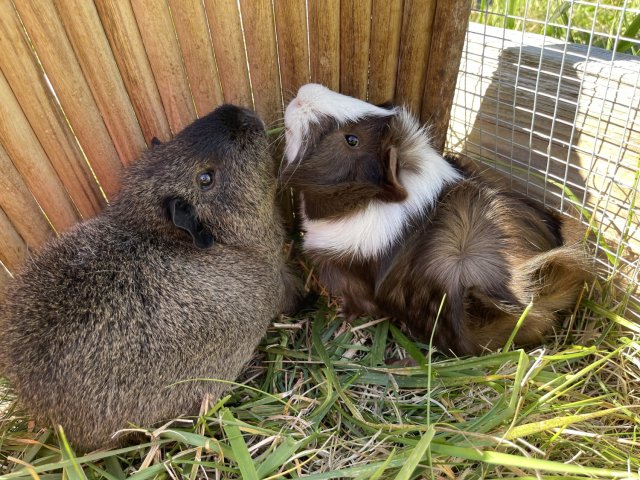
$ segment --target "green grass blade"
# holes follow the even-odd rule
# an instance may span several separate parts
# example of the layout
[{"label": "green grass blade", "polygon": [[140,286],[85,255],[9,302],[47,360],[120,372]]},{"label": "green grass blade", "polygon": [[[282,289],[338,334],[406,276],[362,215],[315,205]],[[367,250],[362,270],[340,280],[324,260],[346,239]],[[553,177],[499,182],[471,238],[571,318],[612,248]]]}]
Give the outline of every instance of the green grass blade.
[{"label": "green grass blade", "polygon": [[532,458],[492,451],[444,444],[434,443],[430,444],[432,452],[453,457],[458,457],[471,460],[483,462],[487,464],[517,467],[521,469],[542,470],[557,473],[565,473],[581,475],[585,476],[589,475],[599,478],[611,478],[640,479],[640,475],[634,474],[626,471],[614,470],[602,468],[569,464],[548,460]]},{"label": "green grass blade", "polygon": [[258,480],[258,475],[256,469],[241,431],[239,427],[235,423],[236,420],[229,409],[227,408],[222,410],[223,428],[226,434],[232,450],[235,456],[235,460],[240,470],[243,480]]},{"label": "green grass blade", "polygon": [[384,356],[388,337],[389,327],[389,321],[385,320],[384,322],[377,324],[373,338],[371,350],[368,356],[368,365],[373,366],[384,365],[385,361]]},{"label": "green grass blade", "polygon": [[507,341],[503,347],[502,352],[504,353],[508,352],[521,326],[528,315],[530,311],[533,307],[533,300],[527,306],[519,318],[516,324]]},{"label": "green grass blade", "polygon": [[[631,23],[627,28],[622,35],[623,37],[632,38],[637,38],[638,34],[640,30],[640,13],[635,15]],[[627,40],[620,40],[615,51],[623,53],[634,45],[636,45],[632,42]]]},{"label": "green grass blade", "polygon": [[85,473],[79,464],[73,451],[67,440],[66,436],[62,427],[58,425],[58,434],[60,441],[62,459],[71,463],[67,466],[62,470],[69,480],[88,480]]},{"label": "green grass blade", "polygon": [[624,327],[635,333],[640,334],[640,326],[636,323],[630,321],[602,307],[591,300],[583,300],[583,304],[588,308],[595,313]]},{"label": "green grass blade", "polygon": [[399,473],[395,478],[395,480],[409,480],[415,470],[427,451],[435,434],[435,430],[432,424],[422,437],[416,446],[412,451]]},{"label": "green grass blade", "polygon": [[259,478],[263,478],[278,469],[284,466],[293,455],[315,438],[315,436],[311,436],[299,441],[295,441],[292,437],[285,437],[284,441],[272,452],[268,454],[267,458],[257,466],[256,472]]},{"label": "green grass blade", "polygon": [[118,459],[116,455],[105,458],[104,463],[106,471],[109,474],[114,478],[121,480],[125,480],[126,476]]},{"label": "green grass blade", "polygon": [[166,473],[166,470],[164,462],[160,463],[157,463],[141,470],[130,476],[130,480],[145,480],[149,478],[157,478],[162,472]]},{"label": "green grass blade", "polygon": [[400,346],[406,350],[409,355],[414,360],[422,367],[426,367],[427,363],[427,359],[413,341],[412,341],[401,332],[395,325],[391,324],[390,329],[395,340]]},{"label": "green grass blade", "polygon": [[571,415],[563,417],[556,417],[543,421],[516,426],[509,430],[502,438],[510,440],[527,436],[555,428],[562,428],[575,423],[582,422],[615,413],[624,409],[634,407],[618,407],[598,411],[586,414]]},{"label": "green grass blade", "polygon": [[285,130],[285,127],[277,127],[279,128],[275,128],[268,130],[267,131],[267,135],[271,136],[272,135],[277,135],[281,133]]},{"label": "green grass blade", "polygon": [[390,462],[391,462],[395,455],[396,449],[395,451],[395,447],[388,456],[387,458],[373,474],[366,473],[356,477],[356,480],[378,480],[382,475],[389,467]]}]

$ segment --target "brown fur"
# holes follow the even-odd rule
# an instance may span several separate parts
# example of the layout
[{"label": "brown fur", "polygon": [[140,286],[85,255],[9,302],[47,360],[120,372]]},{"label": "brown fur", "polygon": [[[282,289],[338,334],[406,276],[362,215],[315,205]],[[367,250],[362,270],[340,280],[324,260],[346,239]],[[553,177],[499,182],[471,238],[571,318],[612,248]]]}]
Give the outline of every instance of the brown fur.
[{"label": "brown fur", "polygon": [[[404,322],[416,337],[428,342],[444,295],[446,299],[437,324],[434,340],[440,350],[457,354],[475,354],[504,345],[523,310],[532,301],[533,307],[515,339],[518,344],[539,343],[557,320],[559,312],[571,309],[590,274],[585,254],[579,246],[565,246],[561,232],[562,223],[559,216],[516,194],[451,156],[447,160],[463,175],[463,179],[443,189],[435,205],[408,220],[403,234],[393,247],[373,260],[310,248],[307,253],[317,268],[319,277],[332,294],[343,297],[342,311],[348,318],[361,314],[390,316]],[[426,134],[393,116],[386,118],[367,118],[337,126],[328,122],[313,126],[310,141],[303,146],[301,156],[284,171],[284,178],[303,195],[305,213],[310,218],[337,218],[357,211],[373,200],[392,202],[404,200],[406,195],[401,184],[394,182],[398,170],[416,168],[420,153],[412,136]],[[355,153],[344,146],[344,134],[357,131],[365,154]],[[397,168],[391,160],[391,154],[398,154]],[[358,188],[351,188],[359,180]]]},{"label": "brown fur", "polygon": [[[40,423],[61,424],[73,444],[82,451],[119,443],[111,435],[130,424],[148,426],[184,414],[196,414],[205,395],[215,399],[230,386],[214,380],[233,380],[250,357],[273,317],[291,304],[293,282],[282,258],[283,234],[275,204],[276,182],[262,122],[252,112],[225,105],[185,129],[168,143],[155,145],[125,172],[120,197],[100,215],[57,239],[30,261],[12,284],[0,313],[0,369],[10,381],[19,399]],[[202,190],[197,182],[199,172],[211,171],[216,179],[211,190]],[[177,199],[188,224],[180,226],[167,207]],[[175,382],[201,378],[211,381]]]}]

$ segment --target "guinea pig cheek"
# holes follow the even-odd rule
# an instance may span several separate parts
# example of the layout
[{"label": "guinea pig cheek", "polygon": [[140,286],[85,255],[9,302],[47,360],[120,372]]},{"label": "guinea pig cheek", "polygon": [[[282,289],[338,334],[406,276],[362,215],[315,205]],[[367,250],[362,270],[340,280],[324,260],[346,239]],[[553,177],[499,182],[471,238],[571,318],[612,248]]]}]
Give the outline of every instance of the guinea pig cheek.
[{"label": "guinea pig cheek", "polygon": [[297,158],[300,152],[302,145],[302,132],[297,129],[295,130],[287,129],[285,133],[285,139],[286,143],[285,150],[285,155],[287,159],[287,163],[290,164]]}]

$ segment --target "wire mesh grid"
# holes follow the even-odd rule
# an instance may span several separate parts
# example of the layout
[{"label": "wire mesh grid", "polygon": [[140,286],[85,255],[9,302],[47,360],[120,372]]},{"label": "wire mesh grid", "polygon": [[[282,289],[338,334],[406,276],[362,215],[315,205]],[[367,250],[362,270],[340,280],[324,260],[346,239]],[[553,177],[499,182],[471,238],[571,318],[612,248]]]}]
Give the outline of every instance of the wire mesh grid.
[{"label": "wire mesh grid", "polygon": [[448,137],[448,146],[505,173],[515,189],[578,220],[590,232],[589,239],[603,280],[611,280],[619,312],[640,321],[640,293],[638,287],[640,243],[638,194],[640,173],[640,32],[640,0],[575,0],[571,1],[513,0],[477,0],[473,6],[457,84]]}]

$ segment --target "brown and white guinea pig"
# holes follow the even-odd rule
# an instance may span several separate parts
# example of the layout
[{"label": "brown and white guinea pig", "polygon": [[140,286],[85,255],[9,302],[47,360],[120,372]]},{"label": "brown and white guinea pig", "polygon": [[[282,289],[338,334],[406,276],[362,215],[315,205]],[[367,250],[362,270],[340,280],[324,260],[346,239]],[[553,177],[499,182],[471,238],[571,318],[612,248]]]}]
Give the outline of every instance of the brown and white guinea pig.
[{"label": "brown and white guinea pig", "polygon": [[214,401],[229,388],[228,381],[236,378],[265,333],[273,317],[294,305],[296,286],[282,255],[284,236],[276,201],[277,181],[263,122],[253,112],[227,104],[191,124],[167,143],[156,144],[123,172],[120,194],[100,215],[83,223],[52,241],[26,265],[9,286],[6,300],[0,307],[0,374],[8,378],[21,404],[42,424],[62,425],[70,442],[81,451],[119,444],[129,439],[113,434],[130,425],[151,426],[183,414],[197,414],[204,397]]},{"label": "brown and white guinea pig", "polygon": [[433,342],[441,351],[458,355],[475,354],[504,345],[528,303],[534,304],[514,340],[520,345],[540,342],[556,321],[559,312],[573,308],[589,274],[583,249],[564,244],[559,216],[466,168],[453,157],[444,158],[431,148],[429,133],[405,108],[382,108],[332,91],[318,84],[304,85],[286,109],[286,161],[281,181],[299,191],[304,250],[315,266],[320,280],[333,295],[342,297],[341,311],[349,319],[361,314],[392,317],[404,323],[417,338],[429,341],[443,297],[447,295],[437,323]]}]

